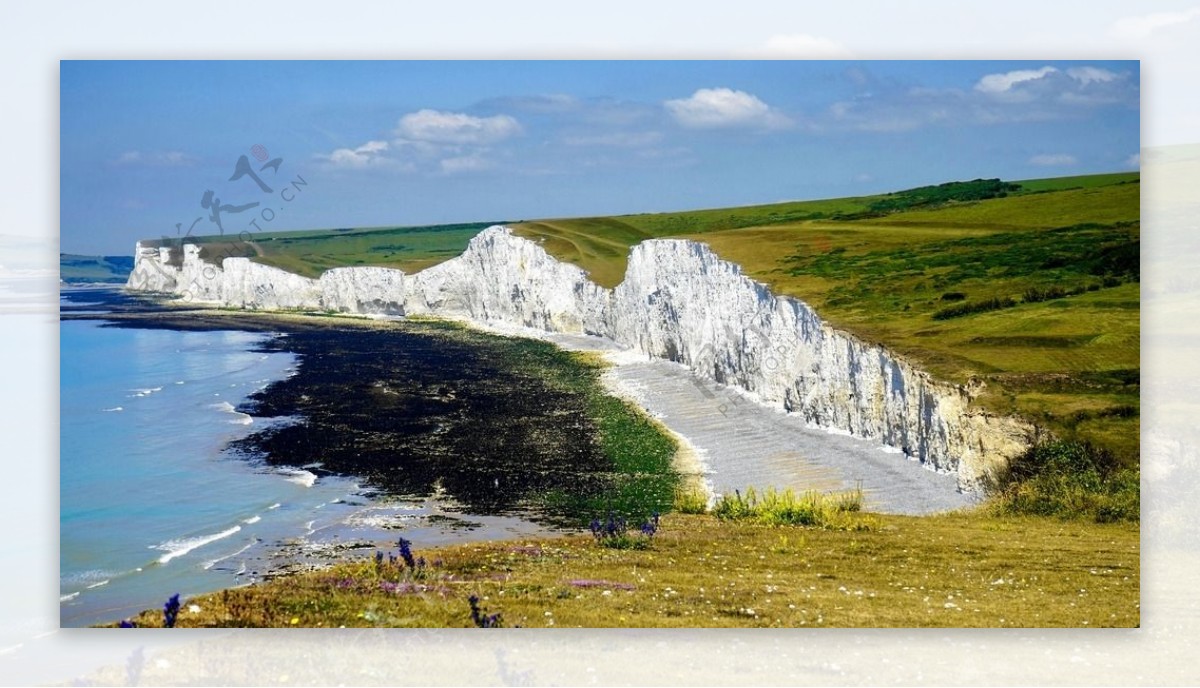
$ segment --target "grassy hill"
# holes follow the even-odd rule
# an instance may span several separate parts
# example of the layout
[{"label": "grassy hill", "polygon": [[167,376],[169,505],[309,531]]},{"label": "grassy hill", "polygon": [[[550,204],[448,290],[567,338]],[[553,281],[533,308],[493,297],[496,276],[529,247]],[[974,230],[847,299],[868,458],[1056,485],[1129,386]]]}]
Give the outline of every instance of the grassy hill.
[{"label": "grassy hill", "polygon": [[134,259],[130,256],[90,256],[60,253],[60,279],[68,283],[124,283],[133,269]]},{"label": "grassy hill", "polygon": [[[626,246],[646,238],[675,237],[702,241],[777,292],[803,299],[837,327],[897,351],[944,380],[984,385],[980,401],[996,413],[1019,413],[1064,436],[1095,442],[1135,464],[1138,448],[1140,378],[1140,185],[1137,173],[1022,181],[1002,196],[964,201],[937,196],[936,187],[878,196],[681,213],[537,221],[517,225],[517,233],[542,243],[549,252],[584,267],[600,284],[615,286],[624,270]],[[967,183],[957,190],[974,195],[980,190]]]},{"label": "grassy hill", "polygon": [[[1125,463],[1136,464],[1139,442],[1140,350],[1140,177],[1138,172],[1019,181],[981,180],[950,183],[873,196],[779,203],[739,208],[587,218],[546,219],[512,224],[519,235],[537,241],[555,257],[581,266],[599,285],[614,287],[623,276],[630,247],[649,238],[677,237],[702,241],[777,292],[805,299],[834,325],[897,351],[940,378],[982,388],[980,402],[995,412],[1021,414],[1067,438],[1091,441],[1115,452]],[[234,254],[312,277],[335,265],[383,265],[414,272],[459,254],[473,235],[491,223],[255,234],[247,243],[232,237],[197,238],[210,261]]]}]

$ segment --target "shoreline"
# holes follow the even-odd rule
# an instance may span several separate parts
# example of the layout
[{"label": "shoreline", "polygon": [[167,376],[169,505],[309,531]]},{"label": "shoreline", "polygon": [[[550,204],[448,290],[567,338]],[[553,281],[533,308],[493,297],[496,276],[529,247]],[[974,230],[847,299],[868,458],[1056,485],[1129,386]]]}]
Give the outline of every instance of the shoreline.
[{"label": "shoreline", "polygon": [[[322,481],[326,475],[357,479],[360,494],[326,510],[353,509],[335,523],[316,530],[298,531],[293,537],[262,545],[258,565],[258,581],[318,569],[369,556],[371,551],[389,546],[401,535],[419,542],[421,547],[444,546],[461,542],[495,542],[520,539],[556,537],[580,530],[549,522],[524,508],[505,508],[490,514],[456,499],[436,483],[425,495],[373,486],[367,473],[312,465],[311,456],[287,453],[274,462],[269,455],[263,463],[282,471],[304,471]],[[214,308],[185,308],[104,288],[92,293],[113,296],[113,312],[98,312],[106,299],[82,297],[78,306],[64,305],[60,321],[90,321],[106,327],[184,331],[210,331],[231,330],[267,334],[283,333],[284,337],[269,341],[264,349],[287,350],[301,359],[297,367],[304,368],[303,358],[314,353],[295,350],[295,344],[309,336],[331,335],[337,346],[354,350],[358,341],[373,334],[404,336],[406,330],[423,328],[457,330],[457,324],[412,322],[402,325],[378,318],[292,313],[252,313]],[[263,413],[255,405],[277,410],[277,381],[265,386],[254,403],[239,403],[236,411],[260,419],[274,418],[277,412]],[[372,414],[372,400],[360,396],[334,394],[324,396],[344,396],[366,414]],[[378,350],[363,345],[364,356],[379,356]],[[238,450],[243,438],[228,445],[225,451]],[[248,456],[257,453],[252,447],[247,449]]]}]

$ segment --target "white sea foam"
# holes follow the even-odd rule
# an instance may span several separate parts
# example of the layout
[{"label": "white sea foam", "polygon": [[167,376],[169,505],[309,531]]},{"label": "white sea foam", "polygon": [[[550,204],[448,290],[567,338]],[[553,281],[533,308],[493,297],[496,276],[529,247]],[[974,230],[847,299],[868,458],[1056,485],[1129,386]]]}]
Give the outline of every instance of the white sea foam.
[{"label": "white sea foam", "polygon": [[167,552],[158,558],[157,563],[162,564],[167,564],[173,559],[186,554],[200,547],[230,536],[240,531],[242,526],[234,526],[218,533],[189,538],[168,541],[150,548]]},{"label": "white sea foam", "polygon": [[117,406],[115,407],[103,409],[104,412],[120,412],[124,410],[122,406]]},{"label": "white sea foam", "polygon": [[210,408],[214,408],[233,415],[236,417],[228,422],[235,423],[233,424],[248,425],[252,423],[253,419],[250,415],[237,411],[235,407],[227,401],[223,401],[218,403],[210,405]]},{"label": "white sea foam", "polygon": [[92,589],[100,587],[108,584],[111,580],[105,579],[92,584],[86,586],[87,589]]},{"label": "white sea foam", "polygon": [[[218,563],[237,556],[245,552],[252,547],[255,543],[252,542],[245,545],[236,551],[210,560],[206,562],[201,567],[206,570],[210,569]],[[244,563],[242,565],[244,568]]]},{"label": "white sea foam", "polygon": [[281,503],[275,503],[268,507],[268,510],[272,510],[277,509],[281,507]]},{"label": "white sea foam", "polygon": [[69,594],[60,596],[60,603],[72,600],[76,598],[81,594],[77,591]]},{"label": "white sea foam", "polygon": [[261,521],[261,516],[256,515],[242,521],[245,524],[253,524]]},{"label": "white sea foam", "polygon": [[280,469],[279,474],[284,475],[287,481],[303,486],[310,489],[318,480],[318,476],[310,471],[301,469]]},{"label": "white sea foam", "polygon": [[163,389],[160,385],[159,387],[149,388],[136,388],[132,390],[133,394],[128,395],[132,397],[143,397],[148,396]]}]

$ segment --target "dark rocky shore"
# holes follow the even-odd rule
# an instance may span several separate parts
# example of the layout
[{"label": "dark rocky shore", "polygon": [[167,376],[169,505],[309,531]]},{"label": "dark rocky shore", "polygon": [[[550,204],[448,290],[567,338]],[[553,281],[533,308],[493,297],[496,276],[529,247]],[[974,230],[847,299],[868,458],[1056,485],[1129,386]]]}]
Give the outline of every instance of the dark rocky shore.
[{"label": "dark rocky shore", "polygon": [[181,308],[164,301],[115,292],[101,292],[107,314],[74,313],[64,306],[63,319],[103,319],[112,327],[250,331],[279,334],[263,344],[264,351],[286,351],[299,356],[297,373],[267,386],[237,410],[261,417],[293,417],[296,422],[275,425],[236,442],[230,449],[251,460],[361,478],[365,486],[383,496],[423,497],[439,492],[469,514],[516,515],[549,525],[578,525],[582,516],[572,505],[601,500],[614,483],[613,467],[599,443],[595,420],[588,415],[587,396],[580,388],[595,371],[548,343],[478,333],[452,323],[429,321],[383,321],[358,318]]}]

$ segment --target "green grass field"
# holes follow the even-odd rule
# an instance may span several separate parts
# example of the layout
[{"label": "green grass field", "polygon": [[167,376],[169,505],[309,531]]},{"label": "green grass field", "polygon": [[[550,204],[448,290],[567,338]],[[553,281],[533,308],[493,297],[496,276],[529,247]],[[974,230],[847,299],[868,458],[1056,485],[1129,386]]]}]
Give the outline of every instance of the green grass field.
[{"label": "green grass field", "polygon": [[[647,547],[622,549],[601,546],[588,535],[531,541],[479,543],[413,553],[427,560],[424,568],[361,560],[186,600],[178,627],[473,627],[469,597],[476,596],[483,615],[499,614],[500,627],[1134,627],[1140,624],[1138,524],[1101,524],[1028,517],[995,517],[975,513],[919,517],[858,515],[859,523],[847,528],[772,526],[705,515],[668,515]],[[149,610],[132,620],[140,627],[162,626],[162,610]]]},{"label": "green grass field", "polygon": [[[227,257],[247,257],[257,262],[308,277],[318,277],[329,268],[366,265],[390,267],[413,273],[454,257],[462,252],[471,238],[495,222],[474,223],[430,226],[337,229],[333,230],[247,233],[239,235],[190,237],[185,241],[200,245],[202,258],[217,264]],[[149,241],[146,245],[159,245],[162,241]]]},{"label": "green grass field", "polygon": [[[982,386],[981,403],[994,412],[1022,414],[1065,437],[1097,442],[1136,464],[1138,449],[1140,378],[1140,178],[1138,172],[1019,181],[978,180],[870,196],[669,213],[528,221],[513,225],[517,234],[538,242],[554,257],[582,266],[599,285],[612,288],[622,279],[630,247],[649,238],[676,237],[701,241],[777,292],[804,299],[835,326],[891,348],[942,379]],[[465,225],[256,234],[247,243],[220,237],[201,237],[204,256],[215,261],[226,255],[240,255],[310,277],[334,266],[382,265],[414,272],[457,255],[487,222]]]}]

